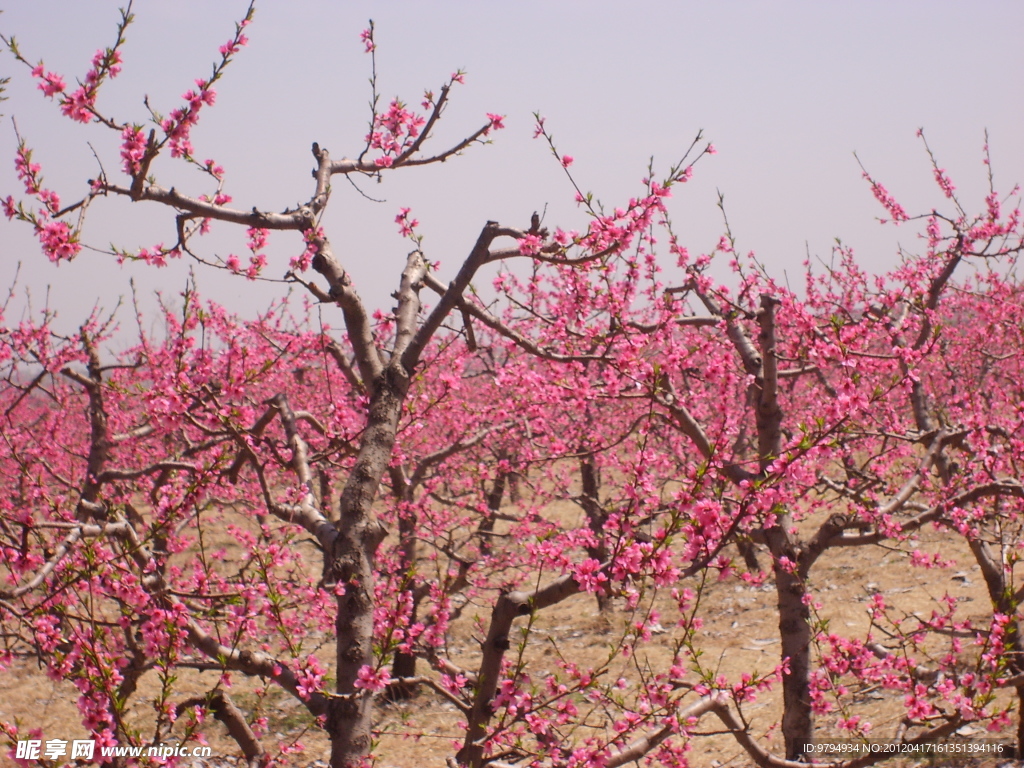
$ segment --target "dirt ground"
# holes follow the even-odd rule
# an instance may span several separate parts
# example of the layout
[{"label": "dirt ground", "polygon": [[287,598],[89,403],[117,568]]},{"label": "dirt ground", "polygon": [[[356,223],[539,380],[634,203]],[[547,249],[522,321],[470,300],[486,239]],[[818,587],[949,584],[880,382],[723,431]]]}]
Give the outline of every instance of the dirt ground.
[{"label": "dirt ground", "polygon": [[[944,569],[909,568],[904,552],[854,549],[830,551],[814,569],[811,587],[823,605],[821,615],[829,617],[830,632],[863,639],[869,625],[868,602],[876,591],[908,614],[928,615],[947,591],[958,603],[960,618],[972,618],[983,626],[990,609],[982,581],[967,549],[952,536],[928,530],[915,545],[928,552],[939,551],[957,564]],[[751,586],[736,577],[707,585],[705,623],[699,637],[705,660],[733,682],[744,672],[771,670],[779,661],[780,651],[773,585]],[[453,705],[426,689],[412,701],[379,707],[377,765],[389,768],[441,768],[456,749],[460,717]],[[576,596],[539,614],[528,647],[530,669],[535,680],[552,666],[553,647],[582,666],[607,659],[609,643],[626,617],[620,605],[609,615],[599,615],[593,596]],[[0,720],[18,720],[27,728],[41,728],[45,738],[83,738],[75,703],[77,692],[69,683],[50,681],[33,660],[21,659],[0,676]],[[265,701],[271,732],[300,740],[306,750],[281,761],[288,766],[323,765],[329,754],[326,738],[310,725],[299,702],[273,689]],[[873,723],[872,738],[891,739],[903,714],[902,695],[875,688],[856,692],[856,712]],[[703,735],[692,740],[691,765],[712,768],[751,765],[750,759],[730,735]],[[664,627],[634,660],[621,660],[624,670],[640,661],[662,669],[669,658],[677,611],[667,589],[655,598]],[[744,708],[754,734],[779,755],[782,747],[776,724],[781,710],[781,692],[777,689]],[[480,651],[470,629],[471,610],[452,628],[450,648],[455,665],[475,669]],[[216,767],[235,763],[226,757],[238,751],[218,723],[207,729]],[[230,694],[243,709],[255,702],[252,683],[237,675]],[[134,709],[141,721],[157,688],[148,675],[135,698]],[[839,738],[834,716],[818,718],[817,739]],[[1009,742],[1011,735],[966,728],[962,735],[969,739],[996,738]],[[203,690],[194,671],[181,674],[183,689]],[[713,731],[720,723],[710,717],[696,730]],[[190,768],[205,763],[185,761]],[[325,647],[320,658],[332,657]]]}]

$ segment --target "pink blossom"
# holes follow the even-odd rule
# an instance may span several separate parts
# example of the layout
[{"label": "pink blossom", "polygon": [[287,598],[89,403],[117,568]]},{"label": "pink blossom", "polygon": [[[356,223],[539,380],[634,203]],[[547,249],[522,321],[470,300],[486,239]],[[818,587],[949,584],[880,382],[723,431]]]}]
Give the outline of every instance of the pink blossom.
[{"label": "pink blossom", "polygon": [[365,665],[359,669],[357,676],[357,680],[352,684],[357,688],[375,692],[383,690],[391,680],[390,675],[387,669],[374,670],[371,665]]},{"label": "pink blossom", "polygon": [[306,244],[305,250],[299,256],[290,258],[290,269],[303,272],[310,268],[312,260],[319,250],[317,241],[324,236],[322,229],[313,230],[311,229],[303,232],[303,237]]},{"label": "pink blossom", "polygon": [[248,279],[253,280],[261,273],[262,269],[266,266],[267,258],[265,254],[256,254],[250,258],[250,264],[245,273]]},{"label": "pink blossom", "polygon": [[31,162],[32,152],[22,144],[18,148],[15,159],[15,167],[18,177],[23,183],[26,191],[30,194],[36,194],[40,188],[40,182],[39,173],[42,167],[37,163]]},{"label": "pink blossom", "polygon": [[246,35],[239,33],[235,37],[228,41],[219,48],[220,54],[225,58],[238,53],[241,47],[247,46],[248,40]]},{"label": "pink blossom", "polygon": [[33,76],[42,81],[38,84],[37,88],[43,91],[46,96],[51,98],[63,92],[66,87],[65,82],[61,76],[52,72],[44,72],[42,62],[31,71]]},{"label": "pink blossom", "polygon": [[108,73],[111,78],[115,78],[121,71],[122,58],[120,52],[115,49],[99,49],[94,55],[92,61],[92,67],[86,76],[87,82],[98,84],[104,72]]},{"label": "pink blossom", "polygon": [[204,166],[207,171],[218,180],[223,180],[224,171],[223,167],[219,165],[212,159],[206,159],[204,162]]},{"label": "pink blossom", "polygon": [[395,221],[399,226],[400,234],[404,237],[413,237],[415,228],[420,224],[418,220],[414,218],[410,219],[409,215],[411,210],[410,208],[400,208],[399,214],[395,217]]},{"label": "pink blossom", "polygon": [[37,194],[37,198],[43,203],[51,215],[56,215],[60,209],[60,198],[57,193],[49,189],[40,189]]},{"label": "pink blossom", "polygon": [[876,198],[888,211],[894,222],[898,223],[905,221],[909,218],[904,210],[890,193],[880,184],[876,182],[865,172],[862,177],[869,181],[872,191]]},{"label": "pink blossom", "polygon": [[568,154],[562,156],[561,163],[564,168],[568,168],[574,162],[574,158]]},{"label": "pink blossom", "polygon": [[489,134],[491,130],[500,130],[505,128],[503,121],[506,116],[492,113],[487,113],[486,115],[490,122],[483,132],[485,136]]},{"label": "pink blossom", "polygon": [[519,239],[518,249],[520,253],[527,256],[539,253],[542,246],[542,240],[537,235],[527,234]]},{"label": "pink blossom", "polygon": [[39,227],[38,233],[44,252],[52,262],[57,263],[63,260],[70,260],[78,254],[81,248],[69,225],[63,221],[51,221]]},{"label": "pink blossom", "polygon": [[600,562],[594,558],[589,558],[578,565],[573,572],[573,577],[582,590],[592,593],[596,593],[603,588],[603,584],[608,581],[607,576],[602,572]]},{"label": "pink blossom", "polygon": [[365,53],[370,53],[376,50],[376,45],[373,39],[373,28],[372,27],[361,30],[360,39],[364,45],[364,49]]},{"label": "pink blossom", "polygon": [[61,103],[61,110],[64,115],[78,122],[87,123],[90,121],[93,115],[92,110],[95,103],[95,94],[90,94],[84,87],[80,87],[69,95],[65,96]]},{"label": "pink blossom", "polygon": [[942,190],[946,197],[952,199],[954,195],[955,187],[947,175],[945,169],[935,168],[933,171],[936,182]]},{"label": "pink blossom", "polygon": [[147,141],[140,126],[126,126],[122,132],[121,157],[123,161],[122,168],[130,177],[138,174],[141,169],[141,164],[147,149]]},{"label": "pink blossom", "polygon": [[995,221],[1000,218],[1000,204],[999,197],[995,192],[991,192],[985,199],[986,200],[987,214],[990,221]]},{"label": "pink blossom", "polygon": [[246,233],[247,235],[247,244],[250,251],[256,252],[265,248],[268,238],[269,230],[262,228],[249,228]]},{"label": "pink blossom", "polygon": [[153,266],[160,267],[165,267],[167,264],[166,257],[168,254],[164,249],[163,245],[159,244],[151,249],[147,248],[143,248],[136,254],[135,258]]},{"label": "pink blossom", "polygon": [[797,566],[795,562],[786,556],[780,556],[777,561],[777,564],[779,569],[788,573],[795,573]]},{"label": "pink blossom", "polygon": [[309,700],[322,686],[325,671],[320,665],[315,656],[309,656],[303,668],[296,673],[298,683],[296,687],[300,697],[305,701]]}]

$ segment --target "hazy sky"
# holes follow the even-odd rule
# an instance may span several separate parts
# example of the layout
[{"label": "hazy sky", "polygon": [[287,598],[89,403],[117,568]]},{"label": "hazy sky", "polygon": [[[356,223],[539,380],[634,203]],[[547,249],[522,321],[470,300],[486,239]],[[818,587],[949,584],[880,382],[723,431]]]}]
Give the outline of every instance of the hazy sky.
[{"label": "hazy sky", "polygon": [[[442,263],[442,278],[451,277],[487,219],[525,228],[533,211],[547,209],[546,225],[583,228],[586,219],[572,202],[573,191],[542,143],[532,140],[534,110],[544,114],[580,185],[613,206],[638,193],[650,156],[663,172],[702,128],[719,153],[700,162],[693,182],[677,190],[670,207],[681,240],[694,252],[710,251],[723,229],[715,189],[724,192],[729,219],[741,248],[754,250],[773,273],[798,285],[805,249],[825,258],[839,236],[874,270],[893,264],[898,242],[913,248],[914,230],[877,224],[881,211],[862,178],[852,152],[914,213],[943,204],[915,130],[921,126],[971,211],[984,206],[983,131],[988,128],[997,186],[1005,192],[1024,176],[1024,3],[1013,1],[648,2],[633,8],[609,2],[329,2],[268,0],[258,6],[249,42],[218,86],[217,105],[205,112],[192,137],[198,158],[214,158],[227,169],[227,191],[241,208],[281,209],[310,197],[311,142],[318,141],[338,157],[360,152],[368,118],[370,57],[363,53],[358,34],[372,16],[377,26],[379,86],[383,96],[418,104],[424,88],[436,90],[457,67],[467,70],[466,85],[456,89],[433,144],[436,150],[484,124],[486,111],[508,116],[491,146],[477,147],[437,168],[399,170],[379,184],[359,182],[374,204],[337,178],[325,228],[371,305],[388,307],[409,247],[392,220],[400,207],[410,207],[421,223],[427,256]],[[143,95],[166,114],[196,79],[206,74],[247,3],[139,0],[124,50],[124,73],[104,88],[98,106],[119,121],[144,121]],[[162,270],[117,266],[110,257],[84,250],[73,263],[55,267],[42,256],[29,226],[1,220],[0,285],[8,285],[21,261],[20,296],[8,311],[8,323],[22,316],[26,287],[38,309],[47,292],[66,329],[74,327],[93,305],[114,306],[133,276],[141,292],[179,292],[186,282],[187,262]],[[15,141],[11,115],[63,202],[74,200],[98,171],[90,143],[110,175],[117,176],[119,135],[108,129],[72,124],[36,89],[27,69],[4,54],[0,74],[12,76],[0,132],[0,198],[20,190],[13,169]],[[84,75],[94,51],[113,42],[117,4],[95,1],[0,0],[0,31],[17,36],[24,56],[64,75],[69,82]],[[135,248],[174,241],[171,212],[152,205],[99,199],[89,212],[84,242]],[[249,315],[285,289],[198,269],[201,291]],[[202,177],[167,159],[154,166],[159,181],[193,195],[209,191]],[[302,243],[295,233],[272,234],[268,275],[280,276]],[[209,239],[210,252],[244,254],[244,231]]]}]

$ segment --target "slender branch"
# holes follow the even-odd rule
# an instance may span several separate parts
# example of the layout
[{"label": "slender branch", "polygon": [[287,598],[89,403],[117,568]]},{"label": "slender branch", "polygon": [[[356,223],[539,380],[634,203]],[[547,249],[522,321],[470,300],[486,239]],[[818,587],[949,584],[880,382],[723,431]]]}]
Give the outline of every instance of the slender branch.
[{"label": "slender branch", "polygon": [[[462,310],[488,327],[512,341],[518,346],[538,358],[559,362],[569,362],[591,360],[605,360],[603,355],[565,355],[553,352],[547,348],[542,348],[525,336],[513,329],[493,315],[482,308],[468,301],[464,297],[460,297],[455,300],[455,306]],[[426,286],[443,297],[448,289],[435,277],[428,272],[425,279]]]},{"label": "slender branch", "polygon": [[191,644],[207,656],[220,662],[223,668],[241,672],[249,676],[271,679],[302,702],[312,715],[317,716],[326,713],[328,697],[316,691],[305,698],[298,692],[298,680],[292,671],[284,664],[265,654],[232,648],[222,644],[204,630],[196,622],[189,620],[187,628]]}]

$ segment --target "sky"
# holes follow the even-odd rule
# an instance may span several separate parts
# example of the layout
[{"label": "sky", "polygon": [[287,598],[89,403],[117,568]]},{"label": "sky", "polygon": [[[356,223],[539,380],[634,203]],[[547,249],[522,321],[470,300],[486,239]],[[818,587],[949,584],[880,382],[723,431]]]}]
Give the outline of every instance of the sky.
[{"label": "sky", "polygon": [[[680,157],[699,131],[716,147],[669,203],[675,230],[692,253],[710,252],[724,230],[717,195],[723,193],[730,226],[741,251],[753,250],[773,275],[799,287],[806,254],[827,261],[836,237],[852,247],[866,269],[880,272],[896,264],[899,247],[916,248],[915,229],[877,223],[882,214],[853,155],[913,213],[944,206],[917,130],[924,132],[968,210],[983,210],[987,182],[981,152],[987,128],[997,188],[1005,192],[1024,177],[1024,2],[913,0],[695,2],[650,0],[632,10],[606,0],[510,3],[265,0],[247,32],[250,40],[217,87],[217,102],[192,133],[197,157],[214,159],[227,170],[226,191],[241,209],[279,210],[310,198],[314,140],[338,157],[358,155],[367,129],[370,64],[358,37],[371,17],[376,25],[378,86],[383,98],[418,104],[425,89],[437,90],[456,69],[466,70],[431,144],[438,151],[486,123],[485,113],[505,114],[506,129],[444,165],[386,173],[382,183],[361,179],[356,188],[336,178],[324,229],[370,306],[389,309],[410,244],[400,236],[393,217],[406,206],[419,221],[427,258],[441,262],[441,279],[453,276],[487,220],[526,229],[534,210],[545,212],[545,226],[583,229],[587,223],[564,172],[541,141],[533,140],[534,112],[542,113],[579,186],[613,207],[639,193],[651,157],[658,174]],[[123,74],[102,89],[98,107],[120,122],[146,122],[143,97],[165,114],[177,106],[196,78],[205,76],[248,4],[234,0],[138,0],[125,48]],[[43,256],[29,225],[2,219],[0,223],[0,291],[17,281],[6,315],[10,324],[48,307],[58,313],[57,326],[73,330],[95,306],[111,310],[135,288],[146,308],[157,290],[174,301],[195,267],[184,260],[162,270],[142,265],[118,266],[110,256],[88,250],[56,267]],[[0,109],[0,198],[20,191],[13,165],[16,143],[12,116],[46,179],[67,204],[83,194],[100,161],[110,176],[119,176],[118,133],[71,122],[39,91],[26,68],[6,54],[0,57],[0,75],[13,78]],[[16,36],[24,56],[73,81],[85,74],[94,52],[112,43],[119,5],[98,0],[0,0],[0,32]],[[173,214],[157,205],[100,199],[89,210],[81,239],[92,246],[135,249],[174,241]],[[199,292],[248,317],[288,291],[279,283],[255,283],[196,265]],[[167,158],[154,166],[159,182],[195,196],[211,190],[200,175]],[[297,233],[271,235],[267,275],[278,277],[302,247]],[[244,253],[244,232],[227,227],[202,243],[206,256]],[[134,326],[130,313],[121,309],[122,326]],[[341,324],[333,307],[323,321]]]}]

